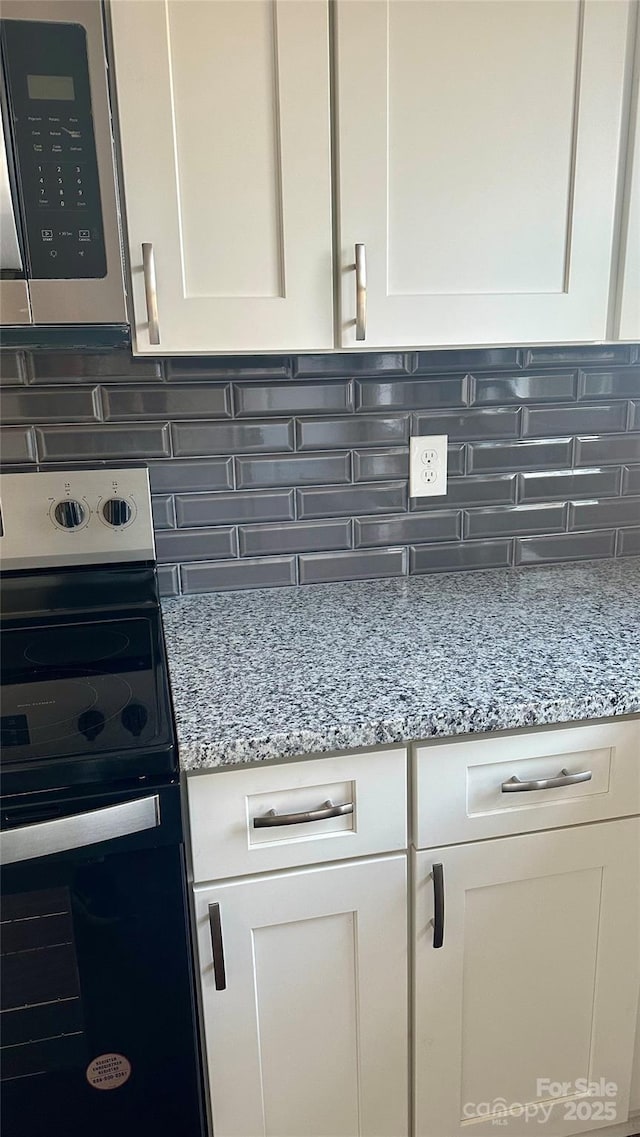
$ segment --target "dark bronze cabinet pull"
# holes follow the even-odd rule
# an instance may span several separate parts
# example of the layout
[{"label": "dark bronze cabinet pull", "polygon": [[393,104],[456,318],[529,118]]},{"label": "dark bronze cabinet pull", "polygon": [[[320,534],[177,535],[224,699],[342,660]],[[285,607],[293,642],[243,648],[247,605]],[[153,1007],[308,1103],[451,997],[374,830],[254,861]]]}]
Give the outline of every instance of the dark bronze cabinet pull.
[{"label": "dark bronze cabinet pull", "polygon": [[443,867],[442,863],[435,863],[432,867],[434,894],[433,947],[435,949],[443,947],[445,910],[444,907],[444,884]]},{"label": "dark bronze cabinet pull", "polygon": [[226,975],[220,909],[219,903],[211,903],[208,910],[212,949],[215,986],[216,990],[226,990]]}]

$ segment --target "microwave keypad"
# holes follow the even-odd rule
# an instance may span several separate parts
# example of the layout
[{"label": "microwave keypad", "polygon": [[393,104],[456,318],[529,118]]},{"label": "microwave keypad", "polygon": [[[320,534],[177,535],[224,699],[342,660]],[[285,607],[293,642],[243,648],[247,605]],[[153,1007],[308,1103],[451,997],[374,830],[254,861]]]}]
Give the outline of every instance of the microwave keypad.
[{"label": "microwave keypad", "polygon": [[9,103],[17,154],[17,176],[21,193],[30,275],[35,279],[75,279],[104,277],[107,270],[98,172],[84,30],[78,25],[3,20],[3,38],[7,47]]}]

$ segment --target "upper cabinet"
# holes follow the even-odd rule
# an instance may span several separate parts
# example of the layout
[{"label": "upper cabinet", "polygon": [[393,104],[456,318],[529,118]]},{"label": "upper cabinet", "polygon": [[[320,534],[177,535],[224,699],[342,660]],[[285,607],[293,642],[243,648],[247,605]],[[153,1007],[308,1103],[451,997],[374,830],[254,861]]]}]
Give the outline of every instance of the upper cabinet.
[{"label": "upper cabinet", "polygon": [[[111,11],[131,277],[135,351],[144,354],[282,351],[603,340],[615,334],[617,318],[622,338],[640,337],[638,252],[630,248],[640,222],[622,197],[637,0],[448,0],[112,0]],[[624,297],[617,292],[617,264],[627,276]],[[629,230],[629,252],[622,255],[616,241]]]},{"label": "upper cabinet", "polygon": [[458,0],[453,4],[429,0],[347,0],[337,5],[337,100],[339,155],[339,213],[342,292],[340,345],[356,347],[355,272],[346,272],[358,242],[366,249],[366,347],[606,339],[631,6],[599,0],[541,3],[537,0]]},{"label": "upper cabinet", "polygon": [[131,277],[133,337],[136,353],[205,352],[320,349],[333,347],[333,319],[328,4],[303,0],[113,0],[111,14]]}]

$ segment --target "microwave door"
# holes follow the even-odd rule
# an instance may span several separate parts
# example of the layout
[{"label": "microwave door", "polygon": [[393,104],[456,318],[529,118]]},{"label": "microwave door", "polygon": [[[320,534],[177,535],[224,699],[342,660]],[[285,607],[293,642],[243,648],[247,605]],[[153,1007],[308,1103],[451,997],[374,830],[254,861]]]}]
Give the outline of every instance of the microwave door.
[{"label": "microwave door", "polygon": [[5,325],[23,325],[32,323],[28,285],[25,276],[23,260],[19,242],[8,163],[4,126],[0,116],[0,324]]}]

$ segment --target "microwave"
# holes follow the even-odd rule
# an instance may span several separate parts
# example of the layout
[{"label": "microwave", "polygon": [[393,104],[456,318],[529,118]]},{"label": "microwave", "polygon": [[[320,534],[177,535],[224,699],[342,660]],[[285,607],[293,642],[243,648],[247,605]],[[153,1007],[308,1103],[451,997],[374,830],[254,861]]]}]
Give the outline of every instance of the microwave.
[{"label": "microwave", "polygon": [[98,0],[3,0],[0,24],[2,135],[0,149],[0,325],[123,324],[127,321],[102,5]]}]

